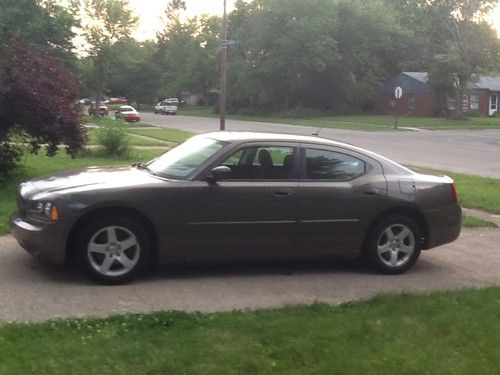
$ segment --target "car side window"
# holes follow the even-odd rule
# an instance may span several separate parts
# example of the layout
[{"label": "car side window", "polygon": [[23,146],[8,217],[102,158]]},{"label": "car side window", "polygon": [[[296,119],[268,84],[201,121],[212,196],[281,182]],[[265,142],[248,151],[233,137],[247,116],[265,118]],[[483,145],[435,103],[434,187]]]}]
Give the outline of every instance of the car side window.
[{"label": "car side window", "polygon": [[232,172],[228,179],[249,180],[260,180],[265,179],[282,180],[291,179],[293,176],[293,163],[294,147],[284,146],[253,146],[246,147],[237,151],[224,161],[222,165],[228,166]]},{"label": "car side window", "polygon": [[349,155],[337,152],[326,150],[307,148],[305,150],[305,159],[306,163],[305,168],[305,179],[316,180],[347,181],[364,174],[366,170],[366,165],[364,161]]}]

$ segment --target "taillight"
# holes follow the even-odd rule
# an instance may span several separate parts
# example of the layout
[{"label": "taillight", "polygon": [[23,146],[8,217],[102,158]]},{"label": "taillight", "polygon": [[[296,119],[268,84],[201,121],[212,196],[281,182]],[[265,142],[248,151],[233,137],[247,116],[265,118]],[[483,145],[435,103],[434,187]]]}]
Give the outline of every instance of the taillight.
[{"label": "taillight", "polygon": [[458,193],[454,182],[449,186],[451,186],[451,190],[452,202],[454,203],[458,203]]}]

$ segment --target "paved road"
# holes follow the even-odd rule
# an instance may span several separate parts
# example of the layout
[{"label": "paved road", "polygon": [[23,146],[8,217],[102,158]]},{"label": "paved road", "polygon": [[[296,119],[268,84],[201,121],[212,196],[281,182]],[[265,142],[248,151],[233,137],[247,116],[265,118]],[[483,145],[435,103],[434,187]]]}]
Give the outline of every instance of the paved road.
[{"label": "paved road", "polygon": [[[357,145],[379,153],[401,163],[432,167],[471,174],[500,178],[500,129],[482,130],[419,131],[403,131],[365,132],[348,130],[323,128],[320,132],[321,136]],[[165,116],[148,113],[142,113],[143,121],[157,126],[181,129],[197,133],[219,130],[219,120],[215,118],[206,118],[183,116]],[[288,133],[309,135],[317,129],[310,127],[267,123],[227,120],[226,129],[237,131],[255,131]]]},{"label": "paved road", "polygon": [[1,237],[0,264],[0,320],[36,321],[50,318],[88,315],[103,316],[111,313],[142,312],[167,309],[209,311],[252,308],[263,308],[320,301],[336,303],[370,297],[383,292],[397,292],[424,291],[493,285],[500,285],[500,252],[497,245],[500,241],[500,230],[496,229],[465,230],[456,242],[424,253],[413,269],[405,275],[389,276],[374,274],[353,260],[249,265],[203,266],[161,268],[129,285],[121,286],[101,286],[90,283],[86,278],[69,270],[47,265],[33,258],[22,250],[11,236]]}]

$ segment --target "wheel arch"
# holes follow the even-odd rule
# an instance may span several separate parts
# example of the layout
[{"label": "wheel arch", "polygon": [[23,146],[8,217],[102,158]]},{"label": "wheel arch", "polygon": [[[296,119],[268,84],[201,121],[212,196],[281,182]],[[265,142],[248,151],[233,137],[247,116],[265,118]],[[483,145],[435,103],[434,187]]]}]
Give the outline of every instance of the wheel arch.
[{"label": "wheel arch", "polygon": [[158,240],[156,231],[152,222],[145,214],[138,210],[130,207],[105,206],[99,207],[89,211],[79,218],[73,226],[69,234],[66,247],[66,254],[69,259],[74,259],[76,254],[75,255],[76,246],[70,246],[75,243],[80,232],[88,223],[94,219],[106,216],[123,216],[135,220],[144,227],[151,239],[151,261],[156,262],[158,258]]},{"label": "wheel arch", "polygon": [[366,244],[371,232],[372,232],[375,225],[379,222],[393,216],[400,215],[409,217],[411,219],[418,225],[422,239],[422,249],[427,249],[428,244],[429,232],[429,226],[427,221],[425,217],[418,209],[410,207],[397,207],[399,208],[394,208],[384,211],[375,217],[372,221],[365,233],[362,244],[362,252],[366,248]]}]

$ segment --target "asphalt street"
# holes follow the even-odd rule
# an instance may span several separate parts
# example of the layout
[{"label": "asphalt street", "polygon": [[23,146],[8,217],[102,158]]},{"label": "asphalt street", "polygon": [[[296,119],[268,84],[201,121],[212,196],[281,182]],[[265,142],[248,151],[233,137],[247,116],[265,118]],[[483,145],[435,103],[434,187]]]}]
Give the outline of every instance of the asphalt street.
[{"label": "asphalt street", "polygon": [[291,304],[309,304],[315,301],[338,303],[366,298],[382,293],[407,292],[418,292],[469,287],[477,287],[500,284],[500,253],[497,248],[500,241],[500,230],[488,229],[465,230],[456,242],[422,253],[419,262],[405,275],[389,276],[375,274],[356,261],[347,259],[273,264],[162,267],[128,285],[118,286],[102,286],[94,284],[74,270],[46,265],[22,250],[11,236],[1,237],[0,266],[0,321],[37,321],[53,318],[80,316],[105,316],[113,313],[146,312],[158,310],[210,311],[275,307]]},{"label": "asphalt street", "polygon": [[[411,130],[371,132],[324,128],[319,132],[322,137],[349,143],[374,151],[405,165],[415,165],[491,177],[500,178],[500,129],[480,130],[412,131]],[[186,116],[173,116],[157,115],[150,113],[140,113],[144,122],[161,127],[180,129],[196,133],[215,131],[219,130],[219,120],[215,118],[206,118]],[[309,135],[318,129],[313,127],[245,121],[226,120],[226,129],[230,131],[254,131]]]}]

